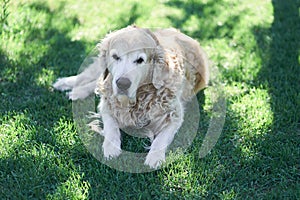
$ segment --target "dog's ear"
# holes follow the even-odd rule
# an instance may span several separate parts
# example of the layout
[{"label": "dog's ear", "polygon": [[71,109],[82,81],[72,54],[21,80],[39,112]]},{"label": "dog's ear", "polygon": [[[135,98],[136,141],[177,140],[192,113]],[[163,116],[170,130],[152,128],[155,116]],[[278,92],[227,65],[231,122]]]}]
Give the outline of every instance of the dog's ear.
[{"label": "dog's ear", "polygon": [[159,55],[161,56],[157,56],[158,60],[156,64],[154,64],[153,71],[152,83],[156,89],[159,89],[163,87],[170,89],[172,91],[176,92],[177,88],[181,86],[180,85],[185,75],[181,65],[183,62],[181,57],[173,54],[175,53],[172,52],[164,51]]},{"label": "dog's ear", "polygon": [[198,73],[197,75],[195,89],[194,89],[196,93],[206,87],[207,87],[209,80],[209,68],[210,64],[207,56],[204,50],[200,47],[199,48],[199,55],[196,60],[194,61],[198,63],[197,69]]},{"label": "dog's ear", "polygon": [[107,84],[107,79],[109,76],[108,64],[109,46],[111,41],[112,35],[113,34],[108,34],[97,46],[99,64],[98,66],[101,71],[101,74],[99,74],[95,91],[96,94],[102,94],[106,91],[109,84]]},{"label": "dog's ear", "polygon": [[111,37],[106,36],[97,46],[98,54],[100,62],[101,67],[100,65],[99,67],[102,68],[102,72],[106,72],[105,71],[107,67],[107,57],[109,48],[110,38]]},{"label": "dog's ear", "polygon": [[152,73],[152,83],[156,89],[159,89],[165,85],[165,81],[168,77],[169,71],[168,65],[168,61],[164,51],[163,50],[160,46],[156,47],[156,48],[152,58],[153,59],[152,64],[153,62]]},{"label": "dog's ear", "polygon": [[110,90],[111,84],[109,77],[111,77],[109,72],[108,69],[105,69],[104,73],[102,73],[98,79],[96,88],[95,89],[95,94],[99,95],[100,94],[104,94],[105,92]]}]

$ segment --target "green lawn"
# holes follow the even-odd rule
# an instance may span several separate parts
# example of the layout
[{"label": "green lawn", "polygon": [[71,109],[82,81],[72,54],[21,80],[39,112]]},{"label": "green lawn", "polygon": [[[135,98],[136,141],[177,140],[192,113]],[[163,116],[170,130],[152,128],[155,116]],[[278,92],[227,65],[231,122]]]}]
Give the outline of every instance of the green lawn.
[{"label": "green lawn", "polygon": [[[172,0],[154,1],[64,0],[51,1],[31,0],[0,0],[0,199],[184,199],[300,199],[300,36],[299,0],[196,0],[184,1]],[[53,91],[51,85],[56,78],[76,74],[83,60],[107,32],[124,27],[133,23],[145,27],[175,27],[199,41],[220,73],[219,77],[225,90],[226,102],[226,118],[221,137],[209,155],[203,158],[199,158],[199,150],[212,113],[209,103],[209,97],[201,101],[201,118],[196,138],[183,156],[165,168],[149,173],[130,173],[118,171],[107,166],[98,161],[87,151],[79,137],[72,115],[72,102],[68,101],[63,93]]]}]

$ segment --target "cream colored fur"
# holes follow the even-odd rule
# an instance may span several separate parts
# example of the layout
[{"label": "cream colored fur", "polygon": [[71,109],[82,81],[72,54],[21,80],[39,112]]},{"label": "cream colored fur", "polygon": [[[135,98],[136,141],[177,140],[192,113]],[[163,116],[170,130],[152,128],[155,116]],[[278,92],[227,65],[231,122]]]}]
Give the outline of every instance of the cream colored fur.
[{"label": "cream colored fur", "polygon": [[[71,90],[68,94],[70,99],[75,100],[80,99],[84,99],[95,91],[101,98],[98,108],[99,113],[104,125],[102,133],[104,137],[103,148],[104,156],[108,159],[119,156],[121,152],[120,128],[131,127],[145,130],[141,132],[151,139],[152,143],[144,164],[156,169],[161,163],[165,161],[165,153],[168,146],[172,141],[176,133],[183,123],[185,105],[193,96],[196,93],[207,85],[209,76],[208,67],[208,62],[204,52],[196,41],[174,29],[163,29],[152,32],[147,29],[139,28],[135,26],[128,27],[114,32],[107,35],[97,47],[99,51],[99,56],[94,58],[94,62],[86,69],[78,75],[59,79],[53,86],[59,90]],[[118,83],[119,79],[127,80],[122,84]],[[98,128],[93,127],[93,130],[99,130]],[[129,86],[124,83],[130,82]]]}]

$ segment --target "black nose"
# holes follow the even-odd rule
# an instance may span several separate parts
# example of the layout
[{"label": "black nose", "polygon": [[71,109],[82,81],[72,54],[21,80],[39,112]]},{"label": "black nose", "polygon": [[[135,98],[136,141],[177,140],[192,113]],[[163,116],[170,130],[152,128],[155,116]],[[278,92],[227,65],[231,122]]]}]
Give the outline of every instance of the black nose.
[{"label": "black nose", "polygon": [[127,90],[131,85],[131,81],[127,78],[126,78],[120,77],[122,78],[119,78],[116,82],[118,88],[122,90]]}]

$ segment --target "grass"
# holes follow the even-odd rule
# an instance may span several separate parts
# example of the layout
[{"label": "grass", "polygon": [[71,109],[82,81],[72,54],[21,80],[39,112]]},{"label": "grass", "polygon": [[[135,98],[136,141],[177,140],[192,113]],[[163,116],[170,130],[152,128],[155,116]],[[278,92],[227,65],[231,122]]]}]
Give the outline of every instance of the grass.
[{"label": "grass", "polygon": [[[20,0],[15,1],[1,0],[0,5],[0,131],[0,199],[193,199],[300,199],[300,139],[300,76],[299,37],[300,33],[299,0],[268,0],[254,1],[225,0],[181,1],[176,0],[164,1],[99,1],[68,0],[64,1]],[[212,152],[204,158],[199,158],[199,151],[211,112],[206,99],[203,104],[199,133],[185,154],[167,167],[154,172],[134,174],[117,171],[97,161],[85,148],[79,137],[72,115],[72,106],[62,93],[53,91],[51,84],[56,78],[75,74],[83,60],[98,42],[108,31],[121,28],[133,23],[147,27],[174,27],[200,41],[213,63],[219,70],[227,101],[227,113],[222,134]]]}]

